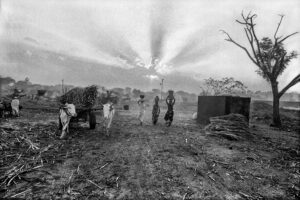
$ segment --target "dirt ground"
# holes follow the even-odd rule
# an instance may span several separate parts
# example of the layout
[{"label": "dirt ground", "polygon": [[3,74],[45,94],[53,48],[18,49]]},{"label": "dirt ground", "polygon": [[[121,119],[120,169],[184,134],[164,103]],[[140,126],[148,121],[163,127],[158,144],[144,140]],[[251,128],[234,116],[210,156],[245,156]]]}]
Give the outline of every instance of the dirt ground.
[{"label": "dirt ground", "polygon": [[97,115],[98,123],[96,130],[89,130],[86,124],[82,123],[73,128],[67,140],[60,140],[57,128],[57,113],[23,109],[21,117],[1,121],[1,131],[0,188],[0,197],[8,199],[208,199],[298,199],[300,195],[300,182],[299,112],[283,111],[284,129],[280,130],[268,126],[269,118],[266,105],[262,104],[252,104],[252,108],[250,128],[251,139],[232,141],[219,137],[210,135],[205,132],[203,127],[192,120],[192,115],[197,106],[176,106],[174,121],[171,127],[165,127],[163,120],[164,109],[160,115],[159,124],[154,127],[151,123],[151,107],[147,109],[146,125],[138,126],[137,111],[134,107],[130,111],[119,110],[114,118],[110,137],[105,136],[100,117]]}]

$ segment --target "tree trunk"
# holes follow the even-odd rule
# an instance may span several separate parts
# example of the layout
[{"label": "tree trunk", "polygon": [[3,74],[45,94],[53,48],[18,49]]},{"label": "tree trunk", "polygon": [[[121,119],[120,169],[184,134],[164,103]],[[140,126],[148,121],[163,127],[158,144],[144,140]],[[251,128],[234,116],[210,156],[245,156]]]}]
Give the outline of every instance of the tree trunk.
[{"label": "tree trunk", "polygon": [[273,121],[271,125],[277,127],[281,127],[281,122],[279,108],[279,104],[280,96],[278,92],[278,82],[276,81],[271,83],[273,96]]}]

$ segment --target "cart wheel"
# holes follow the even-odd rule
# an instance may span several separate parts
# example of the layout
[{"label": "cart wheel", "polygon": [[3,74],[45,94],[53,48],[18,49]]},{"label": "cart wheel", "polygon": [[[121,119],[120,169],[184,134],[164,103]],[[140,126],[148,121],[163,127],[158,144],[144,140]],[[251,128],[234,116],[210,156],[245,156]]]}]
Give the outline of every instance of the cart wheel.
[{"label": "cart wheel", "polygon": [[62,130],[62,125],[60,117],[59,118],[59,125],[58,129],[61,130]]},{"label": "cart wheel", "polygon": [[96,117],[95,113],[91,111],[89,115],[89,121],[90,129],[95,129],[96,125]]}]

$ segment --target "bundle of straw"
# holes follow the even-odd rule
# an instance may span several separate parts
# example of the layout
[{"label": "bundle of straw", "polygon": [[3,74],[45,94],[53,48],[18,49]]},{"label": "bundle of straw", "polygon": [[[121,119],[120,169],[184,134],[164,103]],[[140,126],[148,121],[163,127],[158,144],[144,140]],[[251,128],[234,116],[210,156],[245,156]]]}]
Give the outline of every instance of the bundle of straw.
[{"label": "bundle of straw", "polygon": [[95,104],[98,92],[97,91],[97,86],[93,85],[85,88],[80,88],[78,87],[73,89],[69,91],[65,94],[60,97],[60,102],[66,101],[67,103],[71,103],[75,105],[78,105],[91,106]]}]

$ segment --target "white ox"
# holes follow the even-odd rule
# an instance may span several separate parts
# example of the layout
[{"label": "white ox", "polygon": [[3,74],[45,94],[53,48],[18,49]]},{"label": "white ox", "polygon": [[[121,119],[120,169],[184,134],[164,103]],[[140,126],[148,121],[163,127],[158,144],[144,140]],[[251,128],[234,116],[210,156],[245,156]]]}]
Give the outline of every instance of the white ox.
[{"label": "white ox", "polygon": [[63,107],[60,108],[60,116],[59,114],[60,121],[62,125],[62,133],[60,137],[62,139],[64,139],[69,132],[69,124],[72,117],[76,117],[77,115],[75,107],[75,105],[66,103]]},{"label": "white ox", "polygon": [[104,126],[106,133],[106,135],[109,135],[109,130],[111,126],[112,120],[114,116],[115,112],[115,110],[112,103],[105,103],[107,104],[103,104],[103,108]]}]

